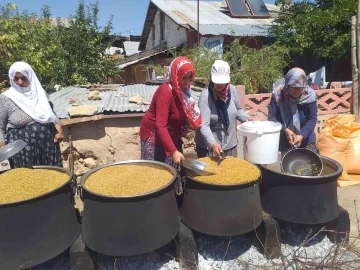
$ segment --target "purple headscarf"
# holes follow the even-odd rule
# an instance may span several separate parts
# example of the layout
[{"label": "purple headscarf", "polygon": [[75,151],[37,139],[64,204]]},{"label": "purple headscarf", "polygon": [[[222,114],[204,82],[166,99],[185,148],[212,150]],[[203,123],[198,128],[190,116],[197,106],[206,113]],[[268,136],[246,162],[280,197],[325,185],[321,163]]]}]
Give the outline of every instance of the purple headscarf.
[{"label": "purple headscarf", "polygon": [[[315,92],[312,88],[307,85],[306,76],[305,72],[299,68],[293,68],[286,74],[285,79],[282,84],[278,85],[279,86],[274,85],[273,93],[276,99],[277,106],[279,107],[283,123],[286,127],[292,129],[295,133],[299,133],[300,129],[300,122],[297,104],[308,104],[313,102],[317,100],[317,96]],[[301,94],[299,98],[293,98],[289,93],[289,87],[303,87],[304,89],[303,93]]]}]

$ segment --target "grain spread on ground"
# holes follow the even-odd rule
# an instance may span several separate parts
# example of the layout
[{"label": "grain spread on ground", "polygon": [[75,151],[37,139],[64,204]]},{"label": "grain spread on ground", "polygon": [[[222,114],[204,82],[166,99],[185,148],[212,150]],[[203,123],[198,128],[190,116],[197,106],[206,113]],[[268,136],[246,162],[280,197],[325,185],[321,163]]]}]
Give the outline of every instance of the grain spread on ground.
[{"label": "grain spread on ground", "polygon": [[15,202],[27,200],[49,192],[58,188],[62,185],[69,180],[69,175],[65,173],[57,170],[41,169],[15,168],[4,173],[0,174],[0,204],[10,203]]},{"label": "grain spread on ground", "polygon": [[232,157],[226,157],[226,159],[221,162],[219,166],[217,164],[220,158],[216,158],[205,157],[197,160],[207,164],[209,166],[205,169],[215,173],[216,174],[204,176],[197,175],[191,171],[187,171],[187,174],[191,177],[199,181],[213,184],[224,185],[231,185],[245,183],[250,182],[256,180],[260,177],[260,170],[256,166],[249,162],[238,158]]},{"label": "grain spread on ground", "polygon": [[99,194],[116,197],[123,196],[132,196],[147,193],[158,189],[168,184],[172,180],[173,176],[170,172],[157,165],[148,164],[144,165],[140,164],[123,164],[119,165],[116,165],[103,168],[90,175],[88,179],[85,182],[85,187],[91,191]]}]

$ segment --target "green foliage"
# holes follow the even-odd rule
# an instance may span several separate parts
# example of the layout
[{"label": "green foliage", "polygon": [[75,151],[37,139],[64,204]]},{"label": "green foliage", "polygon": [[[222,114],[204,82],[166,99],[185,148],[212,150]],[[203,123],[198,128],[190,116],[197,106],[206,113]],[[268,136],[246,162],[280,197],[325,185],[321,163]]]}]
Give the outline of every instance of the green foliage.
[{"label": "green foliage", "polygon": [[[14,62],[23,60],[29,62],[37,72],[41,80],[47,78],[50,74],[50,60],[54,52],[56,52],[58,46],[55,44],[51,44],[51,26],[49,20],[44,16],[47,16],[48,7],[44,7],[42,17],[38,19],[35,19],[35,14],[28,14],[27,12],[19,13],[16,5],[12,4],[8,4],[7,6],[0,8],[0,69],[1,75],[7,74],[9,66]],[[6,77],[1,79],[2,82]]]},{"label": "green foliage", "polygon": [[322,57],[337,57],[343,54],[349,50],[351,45],[351,16],[356,15],[357,4],[357,0],[331,0],[297,1],[290,5],[287,0],[276,0],[281,7],[281,12],[275,21],[270,31],[279,44],[286,46],[296,53],[302,53],[307,51],[311,51],[316,55]]},{"label": "green foliage", "polygon": [[[228,62],[231,68],[231,83],[237,85],[245,85],[247,93],[270,92],[272,89],[272,84],[274,80],[283,76],[283,69],[290,63],[289,51],[286,47],[277,45],[264,46],[262,49],[254,49],[250,48],[245,45],[240,45],[239,39],[235,39],[225,51],[222,57],[223,60]],[[180,51],[172,53],[175,57],[181,55],[186,56],[192,60],[196,71],[195,85],[207,86],[210,79],[211,66],[216,60],[221,58],[218,53],[201,46],[192,48],[184,48]],[[157,65],[145,66],[164,73],[164,67]]]},{"label": "green foliage", "polygon": [[97,26],[99,9],[97,3],[87,6],[80,0],[75,15],[69,16],[70,20],[69,25],[65,25],[58,19],[56,24],[52,23],[50,9],[47,5],[42,8],[40,18],[34,14],[30,14],[26,11],[20,14],[15,4],[8,4],[2,8],[0,5],[0,82],[7,78],[8,69],[13,62],[18,61],[26,61],[32,66],[42,83],[50,87],[56,84],[60,84],[64,86],[77,84],[98,83],[106,83],[110,77],[116,77],[119,73],[119,69],[115,60],[104,56],[105,49],[110,47],[113,41],[109,36],[112,29],[112,17],[104,28]]},{"label": "green foliage", "polygon": [[231,80],[234,85],[245,85],[247,93],[270,92],[272,89],[272,85],[274,80],[283,76],[283,69],[289,64],[290,60],[289,51],[286,47],[273,44],[268,46],[265,46],[260,49],[249,48],[247,45],[241,45],[238,39],[235,39],[230,45],[226,53],[224,54],[223,59],[228,62],[231,68]]},{"label": "green foliage", "polygon": [[99,8],[97,3],[86,7],[82,1],[79,4],[75,15],[71,16],[70,26],[66,27],[60,24],[57,28],[58,35],[62,49],[61,55],[55,63],[59,72],[57,77],[55,74],[56,82],[63,84],[81,84],[101,82],[106,82],[109,77],[112,77],[119,73],[115,59],[108,59],[103,55],[106,49],[111,46],[112,40],[104,41],[109,37],[112,26],[112,17],[104,29],[102,29],[97,25]]},{"label": "green foliage", "polygon": [[196,75],[196,77],[207,84],[209,84],[211,67],[215,60],[219,59],[219,55],[216,51],[210,50],[203,46],[199,46],[199,47],[190,48],[184,47],[181,51],[177,52],[177,55],[183,55],[187,57],[192,60],[195,69]]},{"label": "green foliage", "polygon": [[[208,85],[210,78],[210,73],[211,67],[215,60],[220,59],[219,55],[218,53],[208,49],[203,46],[190,48],[185,46],[180,49],[182,50],[170,50],[168,54],[173,56],[173,58],[167,62],[169,66],[172,59],[176,57],[181,56],[185,56],[189,58],[193,63],[195,70],[195,84],[199,83],[201,86]],[[169,71],[167,68],[161,65],[145,65],[145,69],[146,68],[152,69],[161,74],[165,74]]]},{"label": "green foliage", "polygon": [[[168,54],[174,57],[166,63],[170,66],[171,60],[179,56],[185,56],[189,58],[193,63],[195,70],[195,85],[199,86],[203,86],[208,85],[210,78],[210,73],[211,67],[215,60],[219,59],[219,55],[218,53],[208,49],[203,46],[190,48],[185,46],[179,50],[173,49],[175,50],[170,50]],[[155,65],[151,64],[149,65],[145,65],[144,69],[150,69],[155,71],[160,74],[167,74],[168,68],[162,65]]]}]

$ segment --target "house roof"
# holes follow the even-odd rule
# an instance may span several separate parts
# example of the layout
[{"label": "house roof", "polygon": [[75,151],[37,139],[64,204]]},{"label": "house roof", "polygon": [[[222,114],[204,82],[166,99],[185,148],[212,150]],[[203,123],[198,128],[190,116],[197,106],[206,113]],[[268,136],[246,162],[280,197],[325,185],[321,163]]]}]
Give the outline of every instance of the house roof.
[{"label": "house roof", "polygon": [[[69,119],[68,109],[75,103],[79,105],[95,105],[99,108],[97,114],[112,113],[144,113],[149,107],[149,105],[138,105],[135,103],[130,103],[128,98],[138,95],[143,97],[143,101],[150,104],[155,90],[160,86],[156,84],[153,85],[137,84],[131,85],[118,85],[115,90],[107,91],[100,91],[101,100],[88,100],[89,89],[85,88],[71,86],[50,94],[50,99],[54,106],[54,110],[57,116],[61,119]],[[191,95],[197,100],[200,93],[191,90]]]},{"label": "house roof", "polygon": [[126,56],[128,56],[139,53],[139,46],[140,42],[136,41],[126,41],[123,43]]},{"label": "house roof", "polygon": [[[245,36],[270,36],[268,31],[273,19],[271,18],[234,18],[230,17],[227,7],[222,2],[214,1],[200,1],[199,26],[199,31],[201,35],[222,35]],[[145,49],[147,40],[152,26],[157,9],[159,9],[169,17],[176,23],[181,26],[190,29],[197,29],[197,1],[169,0],[151,0],[148,9],[146,16],[139,49]],[[274,17],[279,10],[278,6],[266,4],[271,16]]]},{"label": "house roof", "polygon": [[133,57],[125,58],[125,61],[121,62],[121,63],[119,66],[120,69],[122,69],[128,66],[130,66],[139,62],[157,55],[165,53],[170,51],[171,50],[175,50],[179,47],[173,47],[169,48],[165,48],[161,50],[151,50],[142,52],[136,55],[133,55]]}]

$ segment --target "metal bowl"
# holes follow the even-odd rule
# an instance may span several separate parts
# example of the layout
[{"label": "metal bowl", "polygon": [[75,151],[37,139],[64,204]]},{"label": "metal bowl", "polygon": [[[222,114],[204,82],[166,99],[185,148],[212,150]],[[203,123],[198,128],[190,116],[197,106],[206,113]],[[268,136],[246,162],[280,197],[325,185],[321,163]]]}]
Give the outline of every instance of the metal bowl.
[{"label": "metal bowl", "polygon": [[308,149],[304,148],[296,148],[289,151],[283,156],[281,164],[283,172],[289,174],[303,176],[319,176],[323,169],[323,163],[319,155],[312,151]]}]

